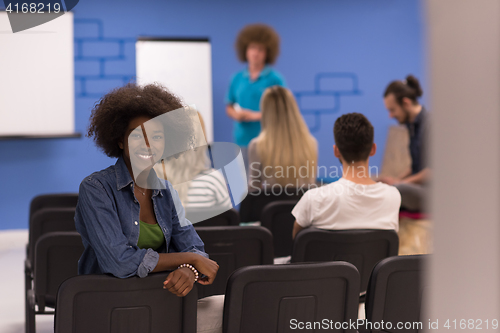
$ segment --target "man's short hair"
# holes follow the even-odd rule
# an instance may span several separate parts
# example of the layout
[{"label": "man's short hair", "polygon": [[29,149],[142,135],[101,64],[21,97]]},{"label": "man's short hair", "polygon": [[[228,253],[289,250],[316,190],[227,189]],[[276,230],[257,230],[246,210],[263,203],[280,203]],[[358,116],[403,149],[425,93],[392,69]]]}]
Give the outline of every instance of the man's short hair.
[{"label": "man's short hair", "polygon": [[374,129],[371,123],[363,114],[357,113],[349,113],[343,115],[336,120],[333,130],[335,143],[339,150],[345,162],[349,163],[367,160],[372,148],[374,137]]}]

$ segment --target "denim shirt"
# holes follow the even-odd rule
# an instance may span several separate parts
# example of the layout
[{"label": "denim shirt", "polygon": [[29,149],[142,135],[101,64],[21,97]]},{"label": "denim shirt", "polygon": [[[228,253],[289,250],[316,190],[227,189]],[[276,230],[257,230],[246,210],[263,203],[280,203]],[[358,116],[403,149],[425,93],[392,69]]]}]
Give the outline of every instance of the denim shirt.
[{"label": "denim shirt", "polygon": [[86,177],[82,182],[79,189],[79,197],[75,215],[75,225],[82,238],[83,244],[85,249],[79,261],[78,268],[78,274],[100,274],[109,273],[120,278],[124,278],[136,275],[143,278],[156,267],[159,259],[159,252],[192,252],[208,257],[204,250],[204,244],[189,221],[182,227],[179,221],[184,221],[185,213],[177,192],[168,181],[164,182],[158,179],[163,189],[153,190],[152,198],[155,217],[165,237],[165,246],[157,252],[151,249],[141,249],[137,247],[140,229],[139,216],[140,206],[134,194],[134,183],[123,159],[120,156],[115,165]]}]

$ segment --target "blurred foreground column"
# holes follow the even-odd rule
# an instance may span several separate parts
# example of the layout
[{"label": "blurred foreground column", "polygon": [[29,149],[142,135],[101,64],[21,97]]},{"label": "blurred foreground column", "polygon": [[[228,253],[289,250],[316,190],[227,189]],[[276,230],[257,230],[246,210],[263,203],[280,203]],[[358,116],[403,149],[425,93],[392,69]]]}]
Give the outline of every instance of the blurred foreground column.
[{"label": "blurred foreground column", "polygon": [[[429,49],[430,107],[432,115],[432,143],[431,156],[433,168],[433,189],[431,197],[432,218],[434,222],[434,255],[430,267],[428,294],[423,323],[428,332],[447,332],[461,330],[460,324],[466,322],[466,330],[479,329],[493,331],[491,324],[492,319],[500,320],[500,255],[499,251],[500,235],[500,0],[427,0],[426,5]],[[429,318],[434,322],[438,320],[438,330],[429,330]],[[450,329],[443,327],[449,318]]]}]

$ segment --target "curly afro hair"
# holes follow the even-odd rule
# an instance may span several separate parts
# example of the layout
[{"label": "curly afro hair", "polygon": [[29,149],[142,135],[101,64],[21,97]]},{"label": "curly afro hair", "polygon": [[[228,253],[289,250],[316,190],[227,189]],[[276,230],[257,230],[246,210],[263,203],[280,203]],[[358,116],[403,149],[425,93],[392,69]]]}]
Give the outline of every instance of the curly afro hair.
[{"label": "curly afro hair", "polygon": [[279,54],[279,48],[280,38],[276,31],[270,26],[263,24],[254,24],[245,26],[239,33],[235,45],[238,58],[243,62],[247,62],[246,55],[246,51],[250,43],[256,43],[263,44],[266,48],[266,64],[274,64]]},{"label": "curly afro hair", "polygon": [[141,87],[133,83],[128,83],[127,85],[113,90],[101,98],[94,106],[91,114],[87,137],[93,138],[97,146],[109,157],[118,157],[122,156],[122,150],[118,144],[122,142],[128,128],[130,121],[135,118],[141,116],[152,118],[183,107],[181,100],[161,85],[156,83]]}]

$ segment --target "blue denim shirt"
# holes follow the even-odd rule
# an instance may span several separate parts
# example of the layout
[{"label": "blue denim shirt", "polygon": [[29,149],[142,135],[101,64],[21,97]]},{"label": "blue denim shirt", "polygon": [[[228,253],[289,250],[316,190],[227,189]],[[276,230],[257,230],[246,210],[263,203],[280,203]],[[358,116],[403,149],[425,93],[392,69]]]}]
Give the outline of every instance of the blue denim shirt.
[{"label": "blue denim shirt", "polygon": [[[78,274],[98,274],[109,273],[120,278],[124,278],[136,275],[143,278],[156,267],[159,259],[159,253],[151,249],[141,249],[137,247],[140,227],[139,220],[140,205],[134,194],[134,184],[123,158],[119,158],[115,165],[86,177],[80,185],[78,203],[76,209],[75,219],[76,229],[81,235],[85,249],[79,261]],[[185,215],[177,192],[168,181],[164,182],[158,179],[163,189],[153,190],[152,198],[155,217],[165,236],[165,246],[158,252],[193,252],[208,257],[204,250],[204,245],[189,220],[186,226],[182,227],[179,221],[184,221]]]}]

